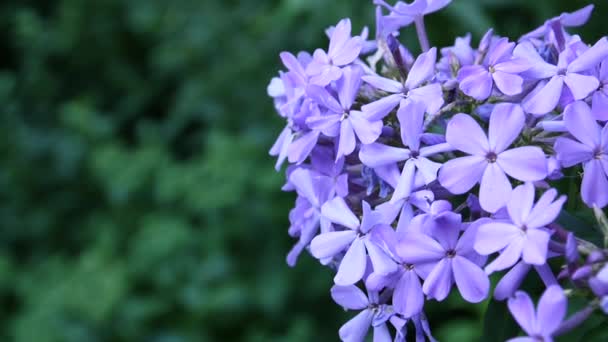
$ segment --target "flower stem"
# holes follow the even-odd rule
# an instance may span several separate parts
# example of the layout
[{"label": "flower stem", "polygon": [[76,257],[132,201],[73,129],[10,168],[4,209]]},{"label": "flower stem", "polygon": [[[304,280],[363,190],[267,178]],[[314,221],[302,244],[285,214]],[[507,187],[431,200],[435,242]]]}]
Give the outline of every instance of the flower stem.
[{"label": "flower stem", "polygon": [[429,42],[424,22],[424,15],[420,15],[416,17],[415,22],[416,29],[421,48],[423,52],[427,52],[430,48]]}]

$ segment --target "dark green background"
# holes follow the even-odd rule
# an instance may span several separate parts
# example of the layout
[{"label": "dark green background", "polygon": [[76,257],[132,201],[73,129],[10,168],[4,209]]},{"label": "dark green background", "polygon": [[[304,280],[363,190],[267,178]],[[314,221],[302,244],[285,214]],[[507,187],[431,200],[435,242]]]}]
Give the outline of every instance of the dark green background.
[{"label": "dark green background", "polygon": [[[327,47],[323,29],[344,17],[351,17],[357,33],[365,23],[374,27],[372,1],[272,0],[221,1],[217,0],[76,0],[48,1],[2,0],[0,10],[0,340],[24,342],[69,341],[337,341],[337,328],[351,315],[332,303],[328,295],[332,274],[306,255],[293,270],[283,260],[292,243],[286,232],[293,195],[279,192],[284,176],[273,171],[274,160],[266,154],[283,125],[266,94],[266,84],[280,67],[277,53]],[[449,44],[456,34],[473,33],[476,41],[488,27],[495,26],[500,34],[515,37],[536,27],[550,16],[586,5],[586,1],[523,0],[454,1],[451,7],[427,19],[432,43]],[[446,341],[470,341],[481,333],[481,306],[469,306],[456,296],[445,305],[430,304],[428,308],[435,336]],[[607,3],[599,0],[593,18],[582,32],[588,42],[606,34]],[[418,50],[411,28],[402,41]]]}]

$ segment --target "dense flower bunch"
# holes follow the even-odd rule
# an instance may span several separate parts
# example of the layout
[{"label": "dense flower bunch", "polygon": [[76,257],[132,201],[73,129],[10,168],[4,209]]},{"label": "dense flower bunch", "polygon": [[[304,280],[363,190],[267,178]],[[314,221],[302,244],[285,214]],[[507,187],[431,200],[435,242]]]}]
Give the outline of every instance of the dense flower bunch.
[{"label": "dense flower bunch", "polygon": [[[514,42],[488,31],[475,48],[469,35],[455,39],[455,45],[439,49],[430,46],[424,28],[424,16],[447,6],[451,0],[420,0],[391,4],[376,0],[376,38],[370,41],[367,29],[354,36],[347,18],[328,30],[328,50],[318,49],[312,54],[283,52],[280,56],[286,70],[272,80],[267,90],[287,124],[270,152],[278,158],[277,169],[288,159],[286,190],[297,192],[296,205],[290,213],[289,234],[298,240],[286,259],[292,267],[304,250],[337,272],[330,295],[342,308],[359,312],[338,331],[343,341],[363,341],[371,327],[375,341],[405,341],[408,323],[413,325],[417,340],[434,340],[424,313],[425,301],[442,301],[454,290],[470,303],[478,303],[492,295],[496,300],[506,300],[513,317],[530,338],[514,338],[518,341],[546,340],[572,329],[595,310],[608,311],[608,250],[578,238],[556,221],[567,199],[553,187],[560,182],[571,182],[579,191],[583,203],[594,210],[605,235],[608,228],[602,209],[608,205],[608,44],[606,37],[590,45],[565,29],[585,24],[591,14],[592,6],[548,20],[542,26]],[[537,312],[527,293],[518,290],[523,280],[534,269],[548,288],[540,299]],[[411,24],[415,25],[423,53],[415,57],[396,39],[400,29]],[[567,296],[575,292],[586,296],[589,306],[566,319]],[[489,274],[505,271],[493,292],[490,288]],[[564,266],[559,270],[552,269],[547,261],[553,257]]]}]

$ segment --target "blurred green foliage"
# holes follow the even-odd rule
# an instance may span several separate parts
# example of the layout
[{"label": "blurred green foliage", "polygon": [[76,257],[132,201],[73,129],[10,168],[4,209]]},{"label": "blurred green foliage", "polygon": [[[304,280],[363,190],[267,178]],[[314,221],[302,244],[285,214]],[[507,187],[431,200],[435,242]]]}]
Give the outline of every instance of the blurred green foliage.
[{"label": "blurred green foliage", "polygon": [[[338,328],[350,315],[332,303],[328,294],[332,274],[305,255],[294,270],[283,262],[291,243],[286,233],[288,212],[295,196],[279,192],[284,175],[275,173],[267,151],[283,124],[265,94],[267,83],[280,67],[277,53],[326,47],[323,29],[349,15],[358,31],[365,23],[373,26],[371,1],[277,0],[220,1],[78,0],[39,1],[31,0],[4,0],[0,6],[0,340],[24,342],[79,341],[336,341]],[[511,38],[532,29],[550,16],[586,5],[579,1],[457,0],[447,10],[428,18],[431,41],[448,45],[455,35],[471,31],[477,40],[490,25]],[[471,307],[454,295],[446,305],[428,305],[435,336],[445,341],[470,341],[480,336],[482,305]],[[607,3],[598,1],[594,18],[583,31],[588,41],[607,33],[601,18],[608,13]],[[416,48],[411,30],[401,38]]]}]

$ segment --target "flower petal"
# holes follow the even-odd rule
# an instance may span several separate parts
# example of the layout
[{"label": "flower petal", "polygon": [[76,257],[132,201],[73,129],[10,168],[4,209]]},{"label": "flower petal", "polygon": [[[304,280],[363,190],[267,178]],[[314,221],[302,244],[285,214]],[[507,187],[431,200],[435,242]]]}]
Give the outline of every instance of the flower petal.
[{"label": "flower petal", "polygon": [[536,146],[524,146],[505,151],[499,154],[496,162],[505,173],[512,177],[521,181],[536,181],[544,179],[548,174],[546,157],[541,148]]},{"label": "flower petal", "polygon": [[486,99],[491,95],[493,84],[493,80],[491,75],[484,67],[477,65],[472,66],[465,66],[461,68],[458,77],[460,84],[459,86],[463,93],[476,99],[477,100],[482,101]]},{"label": "flower petal", "polygon": [[420,233],[407,233],[397,246],[396,250],[397,253],[404,263],[413,264],[423,264],[437,261],[445,256],[445,251],[439,243],[427,235]]},{"label": "flower petal", "polygon": [[489,149],[489,145],[487,136],[479,125],[470,115],[464,114],[456,114],[450,121],[447,126],[446,137],[446,141],[454,148],[469,154],[484,156]]},{"label": "flower petal", "polygon": [[369,239],[365,239],[364,243],[371,261],[373,267],[374,273],[385,275],[395,272],[397,269],[397,264],[377,245]]},{"label": "flower petal", "polygon": [[377,120],[381,120],[389,114],[393,110],[398,106],[400,102],[403,98],[403,94],[394,94],[382,98],[378,100],[362,106],[361,109],[367,118],[372,121]]},{"label": "flower petal", "polygon": [[411,159],[406,162],[404,166],[400,177],[390,202],[393,203],[404,198],[407,198],[411,193],[414,186],[415,172],[416,171],[414,162]]},{"label": "flower petal", "polygon": [[335,284],[345,286],[354,284],[362,278],[365,272],[367,261],[367,257],[364,243],[362,238],[356,238],[348,249],[341,262],[336,275],[335,274],[334,280]]},{"label": "flower petal", "polygon": [[310,249],[313,256],[318,259],[322,259],[331,257],[346,249],[356,238],[357,232],[350,230],[345,231],[337,231],[324,233],[317,236],[312,240]]},{"label": "flower petal", "polygon": [[575,100],[581,100],[586,98],[590,94],[597,89],[600,84],[596,77],[587,75],[583,75],[575,73],[570,73],[565,76],[564,81],[570,90]]},{"label": "flower petal", "polygon": [[375,75],[366,75],[362,77],[362,80],[369,84],[373,87],[380,90],[391,93],[402,93],[403,87],[401,83],[397,81]]},{"label": "flower petal", "polygon": [[402,101],[397,113],[397,117],[399,121],[401,129],[401,134],[402,142],[410,149],[414,151],[418,151],[420,147],[420,137],[423,132],[423,128],[425,111],[425,107],[424,103],[413,101]]},{"label": "flower petal", "polygon": [[374,168],[375,167],[392,164],[398,162],[409,159],[410,155],[410,150],[376,143],[361,146],[359,157],[362,163],[367,166]]},{"label": "flower petal", "polygon": [[543,194],[530,213],[526,221],[526,226],[529,228],[542,228],[556,220],[567,198],[566,196],[560,196],[557,200],[553,201],[558,192],[554,189],[550,189]]},{"label": "flower petal", "polygon": [[495,83],[497,88],[504,94],[509,96],[513,96],[522,93],[523,78],[518,75],[504,72],[496,70],[492,75],[492,77]]},{"label": "flower petal", "polygon": [[587,206],[592,207],[594,204],[601,208],[602,208],[608,204],[608,185],[608,180],[605,172],[602,167],[601,162],[595,159],[584,164],[584,171],[581,189],[582,198]]},{"label": "flower petal", "polygon": [[417,88],[421,84],[431,78],[435,69],[435,65],[437,52],[435,46],[427,52],[420,54],[417,58],[408,74],[405,84],[406,88],[411,89]]},{"label": "flower petal", "polygon": [[334,301],[341,306],[346,309],[353,310],[361,310],[365,308],[369,305],[368,299],[361,289],[354,285],[344,286],[334,285],[331,289],[331,296]]},{"label": "flower petal", "polygon": [[578,164],[584,162],[591,160],[593,157],[593,150],[591,147],[568,138],[558,137],[554,145],[554,149],[556,152],[556,157],[563,167],[570,167]]},{"label": "flower petal", "polygon": [[527,219],[531,211],[534,204],[535,194],[535,189],[532,183],[528,182],[515,188],[512,193],[507,205],[508,212],[511,219],[516,226],[523,226]]},{"label": "flower petal", "polygon": [[595,67],[606,58],[608,57],[608,39],[605,37],[603,37],[590,48],[584,52],[568,65],[568,69],[567,69],[569,73],[576,73],[586,71]]},{"label": "flower petal", "polygon": [[453,273],[456,284],[463,298],[467,301],[473,303],[478,303],[487,297],[490,285],[489,278],[480,267],[462,256],[456,255],[452,261]]},{"label": "flower petal", "polygon": [[438,177],[440,184],[454,194],[462,194],[470,190],[475,184],[479,182],[488,164],[484,157],[476,156],[468,156],[450,160],[441,167]]},{"label": "flower petal", "polygon": [[505,249],[501,252],[499,256],[496,258],[489,264],[485,268],[485,272],[488,274],[494,273],[492,272],[503,270],[512,266],[519,261],[523,250],[524,239],[520,236],[512,239]]},{"label": "flower petal", "polygon": [[490,150],[498,154],[507,149],[519,136],[525,124],[525,116],[520,106],[516,104],[508,103],[502,103],[494,106],[490,118],[488,137]]},{"label": "flower petal", "polygon": [[504,206],[509,198],[512,190],[511,184],[503,171],[497,163],[490,163],[485,170],[480,183],[480,187],[479,198],[481,207],[487,212],[494,213]]},{"label": "flower petal", "polygon": [[327,202],[322,206],[321,210],[321,214],[332,222],[339,224],[350,229],[355,230],[360,226],[360,222],[356,215],[353,213],[346,203],[343,198],[339,197],[335,197],[335,198]]},{"label": "flower petal", "polygon": [[509,223],[497,222],[489,222],[481,225],[478,229],[474,245],[475,251],[483,255],[488,255],[501,250],[508,245],[515,239],[519,238],[521,233],[519,228]]},{"label": "flower petal", "polygon": [[370,144],[376,141],[381,134],[382,130],[383,124],[381,120],[371,121],[367,120],[362,112],[355,111],[351,111],[348,120],[352,126],[356,134],[360,141],[364,144]]},{"label": "flower petal", "polygon": [[342,120],[340,127],[340,133],[337,152],[336,159],[341,158],[339,157],[350,155],[354,150],[356,146],[356,142],[355,133],[350,119],[348,120]]},{"label": "flower petal", "polygon": [[564,112],[564,121],[569,132],[582,143],[591,148],[599,147],[601,140],[601,128],[594,118],[588,105],[582,101],[577,101],[567,106]]},{"label": "flower petal", "polygon": [[520,286],[528,273],[532,267],[524,262],[520,261],[507,272],[500,280],[496,286],[494,290],[494,298],[501,301],[511,297]]},{"label": "flower petal", "polygon": [[513,297],[508,300],[508,307],[513,317],[521,327],[528,335],[532,335],[535,333],[534,328],[536,321],[534,305],[528,294],[522,291],[517,291]]},{"label": "flower petal", "polygon": [[343,325],[339,330],[339,335],[341,340],[345,342],[359,342],[364,341],[373,319],[373,312],[368,309],[362,311],[353,318]]},{"label": "flower petal", "polygon": [[351,107],[354,102],[362,82],[361,78],[363,73],[363,69],[359,66],[353,66],[351,67],[346,67],[342,69],[343,73],[342,77],[336,83],[338,91],[338,95],[339,101],[343,109],[347,110],[351,108]]},{"label": "flower petal", "polygon": [[538,327],[543,336],[551,336],[558,329],[566,314],[567,306],[567,300],[563,290],[559,285],[552,285],[547,288],[541,297],[538,304],[537,321]]},{"label": "flower petal", "polygon": [[423,287],[423,292],[431,298],[441,301],[447,297],[451,289],[453,283],[452,264],[450,259],[444,258],[439,261],[425,280]]},{"label": "flower petal", "polygon": [[406,318],[409,318],[418,314],[421,313],[424,302],[424,297],[420,280],[414,271],[404,271],[403,274],[397,283],[393,295],[393,303],[395,310]]},{"label": "flower petal", "polygon": [[560,99],[563,86],[563,80],[561,76],[554,76],[546,83],[540,83],[534,91],[523,100],[522,105],[525,111],[529,113],[538,115],[547,114],[555,108]]},{"label": "flower petal", "polygon": [[523,259],[526,263],[534,265],[542,265],[546,263],[548,245],[550,236],[548,232],[540,229],[528,229],[526,233],[526,239],[524,243],[523,252]]}]

